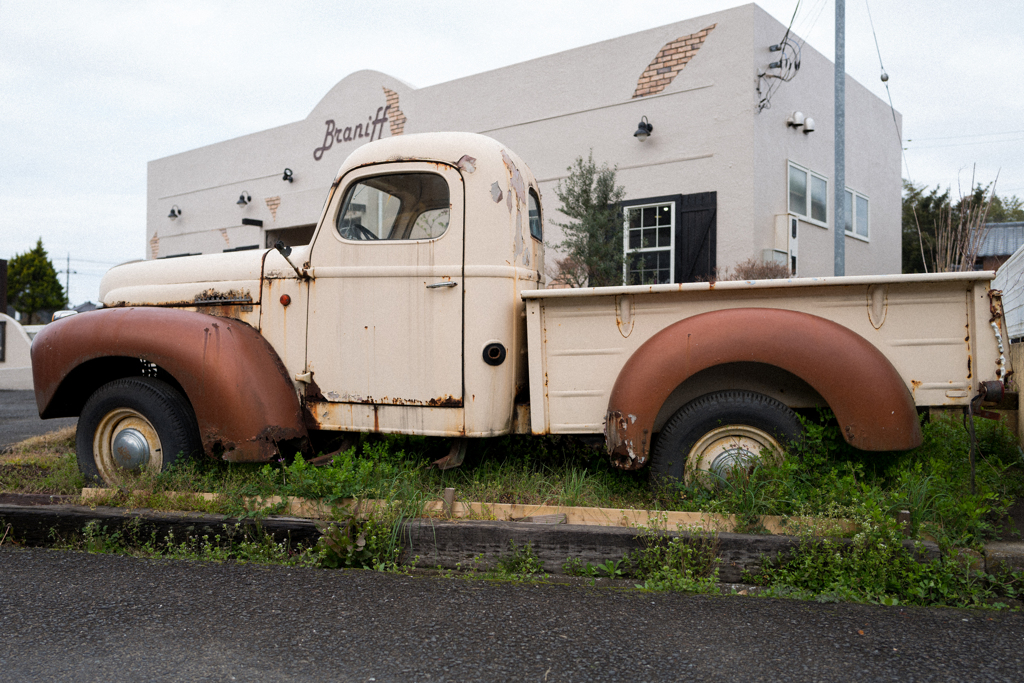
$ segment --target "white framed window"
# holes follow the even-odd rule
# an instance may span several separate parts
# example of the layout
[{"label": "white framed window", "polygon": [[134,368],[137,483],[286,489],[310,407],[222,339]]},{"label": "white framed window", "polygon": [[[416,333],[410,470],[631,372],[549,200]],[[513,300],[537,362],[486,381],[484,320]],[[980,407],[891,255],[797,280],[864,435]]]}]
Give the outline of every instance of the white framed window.
[{"label": "white framed window", "polygon": [[789,161],[788,170],[789,202],[788,207],[789,212],[823,227],[827,227],[828,191],[828,183],[827,178]]},{"label": "white framed window", "polygon": [[664,284],[674,282],[675,271],[675,202],[665,202],[649,205],[629,206],[624,209],[624,243],[626,284]]},{"label": "white framed window", "polygon": [[844,215],[845,233],[850,236],[869,241],[869,201],[867,197],[846,187],[845,196],[845,210]]}]

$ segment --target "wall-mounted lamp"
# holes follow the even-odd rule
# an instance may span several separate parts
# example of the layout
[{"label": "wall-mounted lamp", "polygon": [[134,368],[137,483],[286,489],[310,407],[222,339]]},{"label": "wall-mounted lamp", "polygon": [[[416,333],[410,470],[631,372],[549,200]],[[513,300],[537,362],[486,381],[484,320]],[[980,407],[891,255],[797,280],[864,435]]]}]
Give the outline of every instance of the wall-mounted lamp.
[{"label": "wall-mounted lamp", "polygon": [[183,213],[175,204],[170,210],[169,215],[168,213],[168,218],[173,221]]},{"label": "wall-mounted lamp", "polygon": [[235,203],[239,206],[243,207],[252,201],[251,195],[247,191],[243,191],[239,197],[238,201]]},{"label": "wall-mounted lamp", "polygon": [[285,168],[283,173],[282,180],[286,181],[290,183],[294,181],[293,172],[291,168]]},{"label": "wall-mounted lamp", "polygon": [[653,130],[653,126],[648,121],[646,116],[643,116],[634,135],[641,143],[649,137]]},{"label": "wall-mounted lamp", "polygon": [[813,118],[805,116],[801,111],[795,111],[787,118],[786,122],[788,127],[798,128],[802,128],[805,134],[809,133],[815,130],[815,122]]}]

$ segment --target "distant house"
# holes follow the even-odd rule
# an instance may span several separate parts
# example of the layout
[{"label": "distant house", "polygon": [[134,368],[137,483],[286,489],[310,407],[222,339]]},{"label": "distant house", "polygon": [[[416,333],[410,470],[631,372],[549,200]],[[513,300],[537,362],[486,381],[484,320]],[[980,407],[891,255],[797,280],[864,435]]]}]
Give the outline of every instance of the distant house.
[{"label": "distant house", "polygon": [[80,313],[85,312],[96,310],[98,307],[96,304],[90,301],[86,301],[85,303],[75,306],[70,309]]},{"label": "distant house", "polygon": [[985,225],[985,236],[976,258],[975,269],[980,270],[996,270],[1004,263],[1024,244],[1024,222],[1007,222],[1005,223],[990,223]]}]

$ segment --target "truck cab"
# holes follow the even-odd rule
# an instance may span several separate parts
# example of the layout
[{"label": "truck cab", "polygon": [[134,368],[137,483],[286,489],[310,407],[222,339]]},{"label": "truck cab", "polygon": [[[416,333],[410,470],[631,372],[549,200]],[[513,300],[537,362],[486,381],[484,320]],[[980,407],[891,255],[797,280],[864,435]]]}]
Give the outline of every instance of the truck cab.
[{"label": "truck cab", "polygon": [[470,133],[395,137],[366,145],[345,161],[329,197],[311,243],[286,257],[275,251],[267,254],[261,291],[260,331],[278,351],[304,398],[310,429],[411,433],[436,436],[489,436],[510,431],[514,398],[525,390],[527,374],[522,291],[541,287],[544,256],[540,198],[535,178],[523,162],[493,140]]},{"label": "truck cab", "polygon": [[139,425],[138,407],[125,414],[126,426],[139,434],[119,439],[119,421],[90,415],[89,398],[113,380],[140,377],[180,397],[182,421],[198,424],[198,442],[186,434],[172,443],[229,460],[265,460],[275,456],[283,443],[301,448],[316,431],[368,431],[454,437],[498,435],[512,431],[516,397],[525,400],[528,372],[522,291],[542,287],[544,258],[542,210],[537,182],[524,162],[493,139],[474,134],[444,133],[389,138],[362,146],[346,160],[331,187],[311,242],[303,246],[128,263],[108,271],[101,284],[102,310],[50,325],[35,351],[37,400],[42,417],[82,414],[85,431],[95,422],[107,433],[80,438],[79,450],[101,454],[83,460],[108,460],[98,474],[117,472],[116,446],[139,444],[129,462],[152,459],[156,442]]}]

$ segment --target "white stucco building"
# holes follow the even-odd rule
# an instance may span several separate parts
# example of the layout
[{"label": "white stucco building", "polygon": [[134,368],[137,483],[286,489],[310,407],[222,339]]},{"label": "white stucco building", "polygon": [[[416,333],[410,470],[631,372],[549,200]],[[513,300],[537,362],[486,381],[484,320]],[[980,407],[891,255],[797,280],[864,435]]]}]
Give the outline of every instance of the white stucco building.
[{"label": "white stucco building", "polygon": [[[646,251],[645,277],[678,282],[706,277],[715,266],[731,266],[751,257],[789,262],[800,277],[833,274],[833,64],[807,44],[802,47],[799,71],[793,69],[800,38],[790,35],[784,50],[772,51],[785,37],[786,28],[756,5],[751,4],[420,89],[380,72],[361,70],[342,79],[304,120],[150,162],[148,170],[147,258],[269,247],[279,238],[292,245],[308,241],[340,162],[356,147],[379,137],[447,130],[483,133],[501,141],[525,159],[540,180],[545,211],[545,241],[549,246],[560,242],[555,186],[576,158],[592,151],[595,161],[618,167],[618,182],[626,188],[627,217],[650,228],[632,236]],[[851,208],[846,225],[846,274],[898,273],[901,266],[900,116],[849,76],[846,85],[846,185]],[[654,127],[646,141],[633,136],[642,120]],[[549,269],[558,253],[548,248]]]}]

